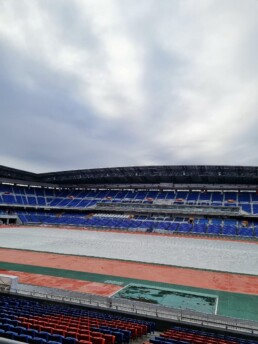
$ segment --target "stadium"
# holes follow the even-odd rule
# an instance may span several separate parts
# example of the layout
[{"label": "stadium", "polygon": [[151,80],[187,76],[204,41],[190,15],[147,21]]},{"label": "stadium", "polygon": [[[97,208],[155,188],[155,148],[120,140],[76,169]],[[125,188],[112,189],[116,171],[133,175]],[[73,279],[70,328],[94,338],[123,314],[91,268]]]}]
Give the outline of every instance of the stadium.
[{"label": "stadium", "polygon": [[183,166],[154,166],[87,169],[37,174],[4,166],[0,166],[0,271],[1,275],[0,314],[0,341],[4,343],[24,342],[35,344],[105,344],[142,343],[163,344],[214,343],[258,343],[258,168],[235,166]]},{"label": "stadium", "polygon": [[0,290],[0,344],[258,344],[258,99],[257,0],[139,0],[0,0]]}]

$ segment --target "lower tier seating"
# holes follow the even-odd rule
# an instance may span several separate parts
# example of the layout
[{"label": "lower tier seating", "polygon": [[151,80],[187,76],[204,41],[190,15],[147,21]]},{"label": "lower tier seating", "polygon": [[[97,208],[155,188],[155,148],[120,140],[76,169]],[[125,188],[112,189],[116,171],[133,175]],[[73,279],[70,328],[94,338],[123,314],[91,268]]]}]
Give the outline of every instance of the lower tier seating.
[{"label": "lower tier seating", "polygon": [[175,325],[168,330],[164,332],[147,343],[146,342],[143,344],[191,344],[189,343],[198,344],[258,344],[258,340],[252,339],[247,339],[243,337],[234,335],[233,334],[223,333],[216,332],[211,330],[207,331],[199,329],[194,329],[186,327],[180,326]]},{"label": "lower tier seating", "polygon": [[127,344],[133,339],[142,338],[145,334],[155,331],[155,322],[132,319],[127,317],[75,308],[56,304],[47,304],[40,301],[31,300],[7,295],[0,295],[0,337],[7,338],[31,344],[97,344]]},{"label": "lower tier seating", "polygon": [[143,216],[136,216],[132,217],[123,215],[102,214],[88,215],[65,212],[59,213],[24,211],[17,211],[17,214],[23,224],[38,224],[70,226],[77,226],[110,229],[133,230],[138,229],[143,231],[152,232],[164,231],[184,234],[211,235],[229,237],[241,237],[258,238],[258,222],[251,221],[248,225],[243,226],[242,222],[235,219],[225,219],[213,218],[209,219],[203,218],[198,218],[193,221],[193,223],[189,223],[189,218],[185,218],[160,216],[153,217]]}]

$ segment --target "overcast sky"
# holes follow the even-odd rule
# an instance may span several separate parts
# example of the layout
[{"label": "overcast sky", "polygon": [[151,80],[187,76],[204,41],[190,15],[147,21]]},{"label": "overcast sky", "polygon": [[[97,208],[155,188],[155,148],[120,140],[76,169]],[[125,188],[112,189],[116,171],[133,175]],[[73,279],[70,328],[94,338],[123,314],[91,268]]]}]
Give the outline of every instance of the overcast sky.
[{"label": "overcast sky", "polygon": [[205,164],[258,165],[258,0],[42,0],[0,0],[0,164],[36,172],[43,172],[84,168],[145,165]]}]

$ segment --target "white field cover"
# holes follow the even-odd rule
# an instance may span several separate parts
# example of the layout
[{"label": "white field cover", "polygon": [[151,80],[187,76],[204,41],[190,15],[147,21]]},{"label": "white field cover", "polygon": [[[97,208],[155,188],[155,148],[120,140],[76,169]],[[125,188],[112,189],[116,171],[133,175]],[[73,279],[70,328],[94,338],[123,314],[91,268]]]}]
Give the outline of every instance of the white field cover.
[{"label": "white field cover", "polygon": [[18,227],[16,228],[0,228],[0,247],[5,248],[23,249],[76,255],[100,257],[170,265],[175,265],[185,267],[190,267],[248,274],[258,275],[258,244],[253,243],[191,238],[182,238],[170,236],[161,236],[94,231],[80,230],[71,230],[39,227],[29,228]]}]

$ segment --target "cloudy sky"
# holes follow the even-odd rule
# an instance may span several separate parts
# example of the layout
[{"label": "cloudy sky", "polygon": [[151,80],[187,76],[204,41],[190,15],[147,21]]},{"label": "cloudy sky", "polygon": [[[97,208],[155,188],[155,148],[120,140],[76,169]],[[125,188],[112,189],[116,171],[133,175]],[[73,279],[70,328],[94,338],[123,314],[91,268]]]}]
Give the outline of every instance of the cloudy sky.
[{"label": "cloudy sky", "polygon": [[41,172],[85,168],[145,165],[203,164],[258,165],[258,0],[252,0],[0,0],[0,164],[36,172]]}]

